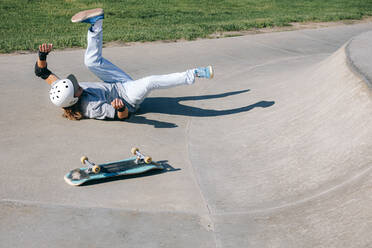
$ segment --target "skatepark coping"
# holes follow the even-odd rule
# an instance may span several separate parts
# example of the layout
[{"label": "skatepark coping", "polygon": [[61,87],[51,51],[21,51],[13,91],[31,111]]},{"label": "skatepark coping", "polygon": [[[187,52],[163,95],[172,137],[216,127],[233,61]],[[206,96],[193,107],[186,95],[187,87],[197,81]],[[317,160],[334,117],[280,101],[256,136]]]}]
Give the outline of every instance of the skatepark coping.
[{"label": "skatepark coping", "polygon": [[351,39],[348,43],[346,47],[346,54],[347,62],[351,69],[355,73],[364,79],[370,89],[372,89],[372,66],[371,68],[372,49],[370,44],[372,44],[372,30],[361,34]]}]

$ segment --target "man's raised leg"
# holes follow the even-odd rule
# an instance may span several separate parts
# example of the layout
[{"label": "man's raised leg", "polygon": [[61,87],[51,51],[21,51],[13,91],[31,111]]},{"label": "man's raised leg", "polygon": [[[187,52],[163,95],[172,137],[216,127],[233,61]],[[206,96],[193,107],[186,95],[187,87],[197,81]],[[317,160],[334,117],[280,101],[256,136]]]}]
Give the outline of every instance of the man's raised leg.
[{"label": "man's raised leg", "polygon": [[84,61],[86,66],[98,77],[102,80],[106,82],[123,82],[128,81],[133,79],[130,76],[109,61],[102,57],[102,25],[104,17],[103,10],[101,9],[95,9],[91,10],[81,11],[72,17],[72,22],[81,22],[90,23],[91,25],[88,31],[87,37],[87,41],[88,45],[85,53],[85,57]]}]

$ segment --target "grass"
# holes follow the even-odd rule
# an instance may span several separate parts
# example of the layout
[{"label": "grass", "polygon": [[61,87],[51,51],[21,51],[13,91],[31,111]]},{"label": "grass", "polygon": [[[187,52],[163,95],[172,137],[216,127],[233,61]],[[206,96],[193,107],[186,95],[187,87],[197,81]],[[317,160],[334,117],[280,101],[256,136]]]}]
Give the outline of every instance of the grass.
[{"label": "grass", "polygon": [[35,51],[40,43],[47,42],[53,43],[55,48],[82,47],[86,46],[86,32],[88,24],[72,24],[69,19],[77,12],[82,10],[101,7],[105,9],[104,32],[104,42],[115,41],[129,42],[184,39],[191,40],[198,38],[204,38],[216,32],[241,31],[256,28],[288,26],[290,22],[323,22],[356,19],[361,19],[366,16],[372,16],[372,0],[103,0],[99,1],[85,0],[0,0],[0,17],[2,21],[0,28],[0,53],[7,53],[19,50]]}]

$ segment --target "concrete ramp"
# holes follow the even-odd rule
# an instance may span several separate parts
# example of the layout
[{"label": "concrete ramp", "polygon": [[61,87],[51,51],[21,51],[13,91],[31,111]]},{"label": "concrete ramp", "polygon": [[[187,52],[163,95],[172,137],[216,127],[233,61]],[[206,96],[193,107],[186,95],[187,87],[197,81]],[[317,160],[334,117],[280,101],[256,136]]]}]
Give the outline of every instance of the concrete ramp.
[{"label": "concrete ramp", "polygon": [[[309,67],[291,71],[289,67],[285,78],[280,77],[263,86],[258,85],[256,90],[267,97],[261,99],[276,101],[270,108],[260,110],[260,104],[249,112],[230,117],[214,119],[212,130],[207,120],[194,120],[189,128],[189,144],[190,158],[197,171],[201,187],[215,217],[219,233],[230,241],[226,247],[236,247],[236,238],[240,238],[239,247],[365,247],[372,245],[372,238],[367,234],[372,232],[371,192],[372,148],[372,104],[371,93],[365,81],[351,70],[346,52],[347,43],[331,56]],[[244,80],[241,78],[233,78],[234,81]],[[248,71],[243,75],[250,75]]]},{"label": "concrete ramp", "polygon": [[[135,78],[156,74],[164,74],[213,63],[216,72],[214,80],[198,80],[194,85],[153,92],[144,102],[139,112],[126,122],[89,120],[69,121],[61,118],[61,112],[49,102],[48,94],[49,86],[32,75],[36,54],[0,55],[0,136],[1,148],[0,199],[0,247],[212,247],[225,248],[248,247],[336,247],[359,248],[372,247],[372,152],[372,95],[368,86],[371,81],[372,35],[372,22],[338,27],[187,42],[149,44],[104,48],[104,56]],[[62,178],[68,171],[80,166],[79,157],[86,154],[92,162],[101,163],[123,159],[129,155],[132,146],[137,146],[155,160],[164,162],[170,170],[163,173],[151,173],[137,177],[126,177],[75,187],[66,184]],[[48,57],[48,66],[60,77],[73,73],[81,81],[99,81],[83,65],[84,50],[54,51]]]},{"label": "concrete ramp", "polygon": [[351,180],[355,180],[370,171],[372,159],[371,146],[372,131],[369,126],[372,121],[372,105],[370,91],[364,81],[353,73],[347,64],[347,58],[344,46],[328,58],[308,68],[290,72],[284,81],[273,82],[269,89],[272,93],[270,98],[262,98],[254,109],[234,116],[217,118],[213,122],[214,128],[210,129],[209,120],[193,120],[189,127],[189,150],[192,163],[200,175],[200,182],[215,213],[227,211],[237,212],[244,211],[260,211],[279,208],[301,203],[336,189]]}]

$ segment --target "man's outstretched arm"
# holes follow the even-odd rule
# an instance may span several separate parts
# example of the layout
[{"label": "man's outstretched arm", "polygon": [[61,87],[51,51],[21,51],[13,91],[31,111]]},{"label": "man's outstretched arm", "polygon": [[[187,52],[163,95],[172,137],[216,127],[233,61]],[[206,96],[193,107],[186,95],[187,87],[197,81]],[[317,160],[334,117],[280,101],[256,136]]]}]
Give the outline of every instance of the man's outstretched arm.
[{"label": "man's outstretched arm", "polygon": [[44,43],[41,45],[39,45],[39,56],[37,61],[35,65],[35,75],[45,80],[48,84],[52,84],[54,82],[59,79],[56,75],[51,72],[47,67],[46,56],[47,58],[48,53],[52,50],[53,46],[52,44],[48,44]]}]

